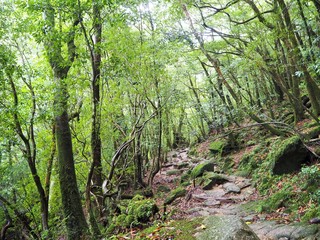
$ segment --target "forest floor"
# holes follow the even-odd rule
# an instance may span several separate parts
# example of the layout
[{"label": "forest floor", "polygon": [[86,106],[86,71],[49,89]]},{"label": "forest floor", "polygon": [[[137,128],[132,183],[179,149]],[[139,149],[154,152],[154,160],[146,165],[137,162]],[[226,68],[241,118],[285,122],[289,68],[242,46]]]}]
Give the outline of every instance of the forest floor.
[{"label": "forest floor", "polygon": [[[247,223],[260,239],[277,239],[281,240],[304,239],[318,239],[317,236],[320,228],[316,225],[303,224],[298,222],[290,222],[288,216],[280,209],[275,212],[266,214],[259,213],[254,210],[254,206],[257,202],[261,198],[255,188],[251,183],[251,179],[241,177],[234,175],[226,175],[228,182],[223,184],[213,186],[210,190],[205,190],[196,184],[186,187],[187,194],[183,197],[177,199],[165,209],[170,215],[170,219],[191,219],[213,215],[235,216],[243,220]],[[159,205],[163,204],[166,194],[157,192],[160,186],[166,186],[172,190],[179,186],[181,175],[197,164],[205,159],[196,159],[188,155],[189,149],[185,148],[173,151],[169,153],[167,161],[155,178],[153,187],[157,196],[161,196],[157,200]],[[233,153],[232,157],[236,163],[246,151],[250,151],[250,149],[246,149],[239,152]],[[205,151],[207,143],[203,143],[200,147],[200,151]],[[184,239],[179,237],[179,231],[173,239]]]}]

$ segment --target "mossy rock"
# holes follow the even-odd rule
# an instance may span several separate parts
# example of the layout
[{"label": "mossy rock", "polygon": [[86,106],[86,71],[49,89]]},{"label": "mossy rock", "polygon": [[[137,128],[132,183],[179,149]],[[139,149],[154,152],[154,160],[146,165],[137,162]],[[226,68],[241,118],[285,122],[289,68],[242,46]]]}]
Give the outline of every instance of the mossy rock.
[{"label": "mossy rock", "polygon": [[166,174],[167,176],[178,175],[180,174],[180,170],[174,169],[170,170],[168,170]]},{"label": "mossy rock", "polygon": [[128,216],[132,215],[132,217],[128,217],[128,219],[133,218],[134,219],[136,223],[147,223],[153,215],[154,216],[159,210],[154,200],[150,199],[146,199],[142,196],[138,195],[136,195],[129,203],[126,211]]},{"label": "mossy rock", "polygon": [[139,225],[144,223],[148,223],[151,219],[159,210],[154,200],[150,199],[146,199],[146,198],[142,196],[137,194],[134,198],[129,201],[127,207],[121,207],[121,211],[120,215],[115,217],[113,221],[113,223],[108,230],[108,231],[112,231],[117,228],[129,227],[133,225]]},{"label": "mossy rock", "polygon": [[219,154],[221,155],[225,146],[227,145],[227,142],[223,140],[218,140],[216,141],[215,141],[211,143],[210,142],[209,148],[210,152],[214,154]]},{"label": "mossy rock", "polygon": [[320,134],[320,126],[316,125],[318,126],[316,126],[306,130],[306,133],[304,134],[307,140],[308,138],[309,140],[314,138],[318,138]]},{"label": "mossy rock", "polygon": [[169,205],[170,204],[175,200],[180,197],[184,197],[186,195],[186,191],[183,187],[179,187],[175,189],[171,191],[171,192],[165,200],[164,203],[165,205]]},{"label": "mossy rock", "polygon": [[244,170],[240,169],[242,170],[237,170],[235,173],[236,176],[243,177],[247,178],[248,177],[252,174],[251,173],[249,170],[243,169]]},{"label": "mossy rock", "polygon": [[204,162],[197,165],[192,169],[191,173],[191,177],[194,179],[200,176],[202,176],[205,171],[211,172],[215,171],[214,170],[215,163],[211,161],[206,161],[208,162]]},{"label": "mossy rock", "polygon": [[278,175],[290,173],[300,170],[303,164],[307,164],[310,160],[311,156],[308,150],[304,146],[302,142],[298,136],[294,136],[284,140],[282,139],[277,140],[272,146],[272,151],[268,154],[267,161],[269,161],[271,165],[272,173]]},{"label": "mossy rock", "polygon": [[176,167],[177,167],[177,169],[189,168],[187,167],[189,167],[189,163],[187,162],[181,162],[183,163],[178,163]]},{"label": "mossy rock", "polygon": [[229,179],[226,175],[214,173],[215,172],[207,172],[203,175],[201,184],[203,189],[206,190],[207,190],[211,189],[214,185],[221,184],[225,183],[229,181]]},{"label": "mossy rock", "polygon": [[160,185],[157,189],[158,192],[170,192],[170,188],[168,186],[164,185]]}]

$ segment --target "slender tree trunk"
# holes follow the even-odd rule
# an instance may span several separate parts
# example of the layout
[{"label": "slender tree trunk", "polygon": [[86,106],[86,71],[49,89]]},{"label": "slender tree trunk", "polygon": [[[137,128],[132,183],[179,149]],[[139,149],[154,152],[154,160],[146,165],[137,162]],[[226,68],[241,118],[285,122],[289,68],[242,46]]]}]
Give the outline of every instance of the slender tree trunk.
[{"label": "slender tree trunk", "polygon": [[[41,180],[38,174],[36,164],[36,156],[37,150],[35,140],[33,124],[36,106],[36,104],[33,90],[31,85],[27,85],[31,93],[33,99],[32,100],[31,118],[30,123],[29,130],[28,134],[25,134],[22,129],[19,117],[17,112],[13,113],[15,127],[16,131],[21,139],[24,145],[25,150],[24,153],[24,158],[26,159],[39,195],[40,204],[41,208],[41,223],[43,230],[49,230],[48,221],[48,197],[45,193],[45,191],[42,185]],[[15,109],[18,109],[19,104],[18,97],[15,84],[11,75],[8,75],[13,96]]]},{"label": "slender tree trunk", "polygon": [[[300,50],[299,45],[295,36],[295,30],[291,20],[289,12],[284,0],[277,0],[281,10],[284,20],[288,34],[288,38],[292,44],[290,49],[289,47],[287,51],[291,54],[290,59],[294,65],[292,66],[297,66],[300,58],[302,57]],[[320,113],[320,90],[318,86],[314,81],[310,74],[304,61],[300,61],[301,63],[302,72],[304,73],[304,77],[307,87],[308,92],[313,110],[314,114],[319,115]],[[298,80],[297,80],[294,87],[293,91],[298,92],[299,84]],[[299,99],[301,105],[300,95],[295,95],[296,98],[300,98],[296,101],[297,105]]]},{"label": "slender tree trunk", "polygon": [[134,157],[135,161],[135,188],[141,187],[145,187],[146,186],[144,182],[142,177],[143,175],[143,162],[141,150],[141,136],[142,132],[140,131],[136,133],[138,134],[137,135],[135,139],[135,153]]},{"label": "slender tree trunk", "polygon": [[103,195],[102,192],[102,174],[101,151],[101,145],[100,128],[101,124],[100,103],[100,84],[101,72],[100,68],[101,64],[101,52],[102,24],[102,20],[100,14],[100,10],[99,1],[93,1],[93,17],[94,25],[93,23],[94,34],[93,39],[94,43],[92,55],[92,97],[93,107],[92,126],[91,145],[93,160],[94,170],[92,178],[95,191],[97,197],[98,207],[100,215],[102,214]]}]

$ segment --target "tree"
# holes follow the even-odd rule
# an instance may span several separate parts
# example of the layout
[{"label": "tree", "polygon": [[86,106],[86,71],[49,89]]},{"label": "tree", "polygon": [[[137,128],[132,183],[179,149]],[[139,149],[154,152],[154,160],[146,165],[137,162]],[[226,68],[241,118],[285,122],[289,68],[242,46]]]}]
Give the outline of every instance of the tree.
[{"label": "tree", "polygon": [[61,192],[63,209],[65,216],[69,239],[77,239],[86,234],[88,228],[82,208],[80,195],[77,184],[74,163],[71,134],[69,126],[68,105],[68,96],[67,85],[68,73],[76,56],[76,47],[74,42],[75,34],[75,29],[80,21],[76,8],[71,17],[72,24],[68,30],[65,44],[67,44],[67,53],[68,59],[64,59],[62,44],[64,43],[59,36],[62,34],[61,29],[61,25],[57,27],[55,19],[57,13],[49,0],[44,5],[43,13],[45,24],[44,35],[45,33],[44,43],[48,59],[53,72],[55,84],[55,91],[54,102],[55,110],[54,114],[55,122],[55,131],[57,147],[59,171],[60,188]]}]

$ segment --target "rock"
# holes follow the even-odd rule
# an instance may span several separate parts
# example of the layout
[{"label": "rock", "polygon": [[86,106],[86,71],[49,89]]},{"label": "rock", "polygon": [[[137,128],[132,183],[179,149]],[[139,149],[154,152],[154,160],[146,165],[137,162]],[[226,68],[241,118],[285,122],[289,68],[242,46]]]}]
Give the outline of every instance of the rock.
[{"label": "rock", "polygon": [[189,163],[187,162],[183,162],[179,163],[176,165],[177,169],[188,168],[189,167]]},{"label": "rock", "polygon": [[192,169],[191,175],[194,179],[200,176],[202,176],[205,171],[209,172],[213,172],[214,170],[215,163],[211,161],[206,161],[208,162],[204,162],[197,165]]},{"label": "rock", "polygon": [[165,200],[164,204],[166,205],[170,204],[176,199],[180,197],[184,197],[186,194],[186,190],[184,188],[180,187],[179,187],[175,189],[174,189]]},{"label": "rock", "polygon": [[174,169],[170,170],[168,170],[166,174],[167,176],[178,175],[181,173],[180,170]]},{"label": "rock", "polygon": [[158,192],[170,192],[170,188],[165,185],[160,185],[157,189]]},{"label": "rock", "polygon": [[211,190],[207,191],[204,193],[197,194],[193,194],[192,197],[195,198],[199,200],[208,200],[210,199],[214,200],[218,198],[221,198],[225,193],[226,192],[222,189],[217,189],[215,190]]},{"label": "rock", "polygon": [[218,141],[215,141],[211,143],[210,144],[209,149],[211,153],[215,154],[219,154],[221,155],[225,146],[227,145],[226,141],[220,140],[222,141],[216,140]]},{"label": "rock", "polygon": [[241,180],[241,181],[237,183],[237,186],[241,189],[243,189],[247,187],[251,186],[251,180],[249,179],[245,179]]},{"label": "rock", "polygon": [[257,236],[244,221],[234,216],[209,216],[202,222],[205,227],[203,231],[196,234],[196,239],[201,240],[260,240]]},{"label": "rock", "polygon": [[303,164],[306,164],[310,159],[310,154],[308,150],[304,146],[302,142],[299,137],[295,136],[283,140],[279,140],[274,143],[272,151],[268,154],[268,160],[271,161],[272,166],[272,173],[278,175],[290,173],[300,170]]},{"label": "rock", "polygon": [[241,191],[240,186],[239,188],[236,184],[232,183],[226,183],[224,184],[223,185],[224,190],[225,188],[226,193],[240,193]]},{"label": "rock", "polygon": [[307,225],[299,223],[289,224],[290,225],[282,224],[278,224],[274,221],[266,221],[264,222],[260,222],[254,223],[250,225],[251,227],[261,239],[275,240],[276,238],[277,240],[282,239],[311,240],[320,239],[315,235],[318,233],[318,229],[317,225]]},{"label": "rock", "polygon": [[[304,239],[311,236],[315,236],[318,232],[319,229],[317,225],[307,225],[295,224],[295,229],[291,235],[291,238],[294,239]],[[320,239],[315,237],[315,238],[312,239]]]},{"label": "rock", "polygon": [[208,190],[212,188],[214,185],[218,184],[222,184],[229,181],[230,179],[226,175],[214,173],[212,172],[206,172],[203,176],[203,180],[202,187],[204,190]]}]

